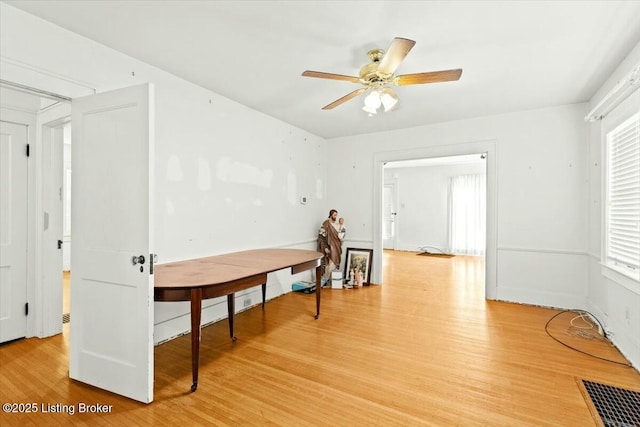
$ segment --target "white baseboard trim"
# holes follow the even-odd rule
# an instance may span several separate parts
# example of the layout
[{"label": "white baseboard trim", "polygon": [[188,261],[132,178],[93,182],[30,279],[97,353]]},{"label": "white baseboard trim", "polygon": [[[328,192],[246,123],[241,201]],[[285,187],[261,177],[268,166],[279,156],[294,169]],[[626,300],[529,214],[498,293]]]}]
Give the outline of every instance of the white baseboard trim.
[{"label": "white baseboard trim", "polygon": [[[158,345],[191,332],[191,319],[188,307],[185,313],[158,323],[154,325],[154,345]],[[214,303],[208,306],[204,305],[207,301],[203,301],[203,305],[201,322],[202,326],[222,320],[227,318],[227,309],[226,298],[217,298]]]},{"label": "white baseboard trim", "polygon": [[526,304],[558,309],[586,309],[587,305],[586,296],[580,296],[572,294],[547,292],[542,292],[529,289],[507,288],[498,286],[497,293],[497,300],[509,302]]}]

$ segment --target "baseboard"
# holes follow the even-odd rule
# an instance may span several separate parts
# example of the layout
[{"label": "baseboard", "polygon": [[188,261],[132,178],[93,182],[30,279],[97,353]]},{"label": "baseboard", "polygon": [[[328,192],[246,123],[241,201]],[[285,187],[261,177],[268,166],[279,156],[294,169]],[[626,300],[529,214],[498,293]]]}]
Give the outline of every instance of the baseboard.
[{"label": "baseboard", "polygon": [[585,310],[587,306],[586,297],[565,293],[544,292],[528,289],[506,288],[498,286],[497,293],[497,299],[502,301],[527,304],[559,309],[580,309]]}]

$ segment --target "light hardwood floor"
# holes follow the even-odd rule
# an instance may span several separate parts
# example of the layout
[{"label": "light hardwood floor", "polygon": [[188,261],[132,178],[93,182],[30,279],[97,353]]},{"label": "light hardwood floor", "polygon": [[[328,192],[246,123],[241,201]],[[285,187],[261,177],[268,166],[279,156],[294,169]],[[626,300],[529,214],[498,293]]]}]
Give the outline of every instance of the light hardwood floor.
[{"label": "light hardwood floor", "polygon": [[63,309],[62,314],[69,314],[70,312],[70,271],[63,271]]},{"label": "light hardwood floor", "polygon": [[[576,377],[640,390],[640,374],[632,368],[599,360],[562,346],[545,334],[545,324],[558,310],[484,300],[483,261],[473,257],[441,258],[418,256],[413,252],[384,252],[384,285],[350,290],[323,290],[321,318],[313,320],[315,296],[290,293],[269,302],[264,313],[258,306],[237,315],[235,329],[238,342],[229,341],[226,321],[203,328],[198,391],[191,394],[190,335],[180,337],[155,348],[155,401],[147,406],[68,379],[68,332],[73,323],[65,325],[64,334],[46,339],[28,339],[0,347],[0,401],[7,402],[67,405],[73,407],[77,413],[0,414],[0,425],[93,425],[366,426],[587,426],[596,425],[576,382]],[[553,335],[587,352],[625,363],[625,359],[605,341],[584,339],[568,333],[572,314],[558,316],[549,327]],[[78,414],[79,403],[111,405],[111,413]]]}]

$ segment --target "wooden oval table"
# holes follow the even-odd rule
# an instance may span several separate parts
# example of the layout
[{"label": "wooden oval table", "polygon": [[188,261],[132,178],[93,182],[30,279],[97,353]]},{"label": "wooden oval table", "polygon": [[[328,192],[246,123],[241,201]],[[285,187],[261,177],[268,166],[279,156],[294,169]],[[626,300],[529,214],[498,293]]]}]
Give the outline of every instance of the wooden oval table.
[{"label": "wooden oval table", "polygon": [[199,352],[201,329],[201,320],[202,300],[216,297],[227,296],[229,330],[231,339],[236,340],[233,329],[235,309],[235,292],[259,285],[262,285],[262,308],[265,306],[267,274],[290,267],[293,274],[316,268],[316,320],[320,313],[321,287],[321,252],[297,249],[256,249],[221,255],[156,265],[154,275],[154,301],[190,301],[192,362],[192,391],[197,390],[198,380]]}]

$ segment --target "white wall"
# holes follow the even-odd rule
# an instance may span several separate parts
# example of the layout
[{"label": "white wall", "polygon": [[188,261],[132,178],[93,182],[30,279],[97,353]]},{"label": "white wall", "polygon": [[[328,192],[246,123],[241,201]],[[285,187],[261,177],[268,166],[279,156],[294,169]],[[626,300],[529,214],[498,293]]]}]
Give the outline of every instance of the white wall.
[{"label": "white wall", "polygon": [[[605,328],[611,332],[613,342],[632,363],[636,367],[640,367],[640,283],[625,280],[618,275],[608,273],[601,265],[602,247],[602,217],[604,185],[603,176],[604,170],[602,166],[604,149],[602,136],[601,121],[589,123],[588,142],[589,153],[588,172],[589,192],[588,196],[589,240],[589,255],[588,310],[593,313],[605,324]],[[616,69],[608,80],[597,92],[590,102],[591,107],[595,106],[617,83],[623,76],[630,72],[632,68],[640,63],[640,44],[639,42]],[[638,90],[634,95],[638,96]]]},{"label": "white wall", "polygon": [[[55,86],[43,88],[65,95],[70,91],[75,96],[92,92],[87,88],[95,88],[98,92],[148,82],[155,84],[156,116],[155,242],[160,262],[164,262],[251,248],[287,246],[314,249],[317,227],[328,209],[325,198],[325,141],[321,138],[255,111],[139,61],[1,3],[0,47],[3,79],[34,86],[39,84]],[[156,303],[155,342],[160,341],[190,329],[187,304]],[[268,298],[290,291],[293,280],[287,272],[269,276]],[[203,310],[203,324],[226,316],[226,305],[218,299],[207,302],[211,306]],[[253,304],[258,302],[259,288],[250,295]],[[302,206],[299,202],[300,196],[307,196],[308,203]]]},{"label": "white wall", "polygon": [[432,166],[385,168],[384,172],[385,182],[393,180],[397,183],[398,201],[396,221],[397,231],[397,250],[418,251],[423,245],[437,248],[444,252],[450,252],[449,243],[449,192],[451,177],[460,175],[485,174],[485,163],[471,163],[469,164],[456,164]]},{"label": "white wall", "polygon": [[[587,256],[587,234],[586,135],[587,127],[583,120],[587,110],[586,104],[576,104],[463,120],[389,132],[333,139],[328,141],[329,152],[341,151],[341,156],[332,159],[332,173],[328,175],[328,200],[350,223],[346,246],[351,238],[362,245],[372,245],[374,217],[373,192],[367,191],[374,179],[375,159],[388,152],[397,160],[406,152],[408,158],[419,150],[443,151],[442,146],[454,150],[477,141],[495,140],[496,147],[497,183],[488,182],[488,192],[497,191],[497,248],[496,273],[497,299],[550,306],[578,308],[586,308]],[[402,114],[400,109],[390,114]]]}]

